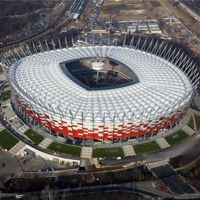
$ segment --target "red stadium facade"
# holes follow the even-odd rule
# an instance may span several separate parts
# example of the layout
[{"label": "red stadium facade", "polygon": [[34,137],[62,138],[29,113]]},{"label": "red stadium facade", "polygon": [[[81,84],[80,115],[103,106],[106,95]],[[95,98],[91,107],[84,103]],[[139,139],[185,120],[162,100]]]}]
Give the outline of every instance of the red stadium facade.
[{"label": "red stadium facade", "polygon": [[72,123],[69,121],[54,119],[52,120],[50,115],[46,114],[43,115],[34,110],[31,106],[22,103],[19,98],[15,96],[15,105],[22,116],[27,120],[34,123],[36,122],[49,129],[57,133],[63,134],[65,136],[69,136],[75,138],[101,140],[111,140],[128,139],[135,138],[143,136],[149,137],[157,134],[157,133],[173,127],[178,124],[183,117],[187,111],[187,108],[186,108],[180,112],[178,112],[167,118],[163,117],[158,120],[158,122],[136,125],[131,122],[117,126],[111,130],[109,130],[110,128],[103,123],[98,125],[95,129],[88,129],[88,126],[82,122]]}]

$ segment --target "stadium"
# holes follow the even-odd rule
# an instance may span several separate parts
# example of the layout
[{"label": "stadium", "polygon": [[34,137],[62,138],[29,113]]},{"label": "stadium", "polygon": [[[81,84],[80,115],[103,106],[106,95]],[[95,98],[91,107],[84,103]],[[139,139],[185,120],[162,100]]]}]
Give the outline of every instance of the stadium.
[{"label": "stadium", "polygon": [[12,90],[12,97],[11,101],[14,109],[20,117],[35,125],[40,125],[53,135],[59,136],[78,141],[107,142],[123,142],[138,138],[146,139],[176,126],[185,115],[189,107],[198,83],[198,74],[193,62],[189,59],[181,52],[173,48],[166,48],[166,46],[141,48],[122,46],[89,46],[88,45],[75,47],[57,49],[29,55],[17,60],[11,65],[8,76]]}]

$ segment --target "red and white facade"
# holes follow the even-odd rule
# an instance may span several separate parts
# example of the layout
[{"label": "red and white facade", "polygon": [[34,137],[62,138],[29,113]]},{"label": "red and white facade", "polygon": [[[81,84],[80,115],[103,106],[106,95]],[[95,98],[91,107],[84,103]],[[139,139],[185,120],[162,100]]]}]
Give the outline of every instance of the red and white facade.
[{"label": "red and white facade", "polygon": [[80,138],[101,140],[128,139],[146,135],[150,136],[173,126],[179,122],[185,114],[190,103],[198,83],[199,78],[194,65],[185,59],[181,64],[180,57],[169,53],[164,57],[161,51],[147,52],[133,48],[113,46],[98,46],[99,58],[110,58],[120,62],[129,67],[136,75],[139,81],[138,83],[120,88],[88,91],[70,79],[64,72],[64,67],[63,63],[79,59],[96,57],[96,46],[87,46],[85,47],[67,48],[49,51],[32,55],[22,58],[14,63],[9,70],[9,79],[13,92],[12,101],[15,107],[23,116],[39,123],[45,127],[58,133],[75,138]]}]

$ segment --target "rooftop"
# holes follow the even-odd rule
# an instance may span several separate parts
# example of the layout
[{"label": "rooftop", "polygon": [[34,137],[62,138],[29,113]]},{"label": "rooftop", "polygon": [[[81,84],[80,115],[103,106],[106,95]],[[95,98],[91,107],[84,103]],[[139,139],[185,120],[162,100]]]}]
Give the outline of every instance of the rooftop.
[{"label": "rooftop", "polygon": [[42,112],[47,113],[51,113],[59,118],[70,119],[72,114],[74,118],[81,119],[84,113],[84,119],[90,121],[94,120],[99,121],[106,120],[108,121],[113,119],[130,121],[131,116],[136,123],[146,118],[153,119],[166,115],[170,115],[171,112],[188,103],[193,92],[192,85],[190,81],[182,71],[172,63],[157,56],[140,50],[125,47],[103,46],[99,46],[99,58],[105,58],[115,61],[128,67],[123,69],[129,69],[133,72],[128,74],[131,79],[134,73],[138,79],[138,83],[128,85],[124,87],[118,87],[114,89],[92,90],[88,90],[78,84],[71,78],[69,73],[64,73],[62,69],[61,63],[70,63],[96,57],[96,47],[91,46],[87,47],[82,47],[54,50],[29,56],[22,59],[13,64],[10,70],[10,76],[11,84],[17,93],[26,103],[35,107]]}]

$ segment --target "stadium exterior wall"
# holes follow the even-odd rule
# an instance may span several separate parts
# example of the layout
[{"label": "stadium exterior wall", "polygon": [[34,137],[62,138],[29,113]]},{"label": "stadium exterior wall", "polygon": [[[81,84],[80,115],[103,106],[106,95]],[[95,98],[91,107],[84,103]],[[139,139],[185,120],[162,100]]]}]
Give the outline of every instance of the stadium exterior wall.
[{"label": "stadium exterior wall", "polygon": [[[14,64],[8,60],[11,65],[11,69],[9,69],[9,79],[12,90],[12,97],[11,101],[14,108],[21,117],[33,124],[39,124],[53,132],[72,138],[88,139],[104,141],[109,140],[127,141],[128,139],[153,136],[177,125],[186,113],[199,82],[199,76],[192,61],[180,51],[176,49],[172,51],[172,46],[168,48],[168,44],[162,49],[162,42],[159,48],[152,47],[152,41],[147,49],[137,50],[137,45],[133,48],[121,47],[103,46],[98,48],[93,46],[54,50],[39,54],[34,55],[30,54],[30,57],[24,59],[14,60]],[[101,57],[118,58],[120,62],[124,61],[137,68],[139,75],[144,78],[140,80],[147,80],[147,85],[144,86],[139,84],[138,89],[132,90],[136,87],[129,87],[128,91],[123,89],[123,96],[122,101],[113,101],[113,108],[109,109],[110,104],[102,105],[101,116],[96,119],[93,114],[88,118],[84,118],[84,109],[80,110],[78,116],[74,117],[72,112],[73,106],[71,106],[66,116],[61,109],[55,111],[46,101],[44,97],[41,102],[40,95],[33,95],[41,91],[46,95],[45,86],[41,81],[44,76],[38,76],[39,78],[35,82],[27,76],[31,72],[26,70],[23,66],[33,70],[38,66],[42,66],[42,69],[52,64],[52,68],[48,68],[52,72],[41,71],[41,73],[35,70],[32,78],[39,74],[51,74],[51,77],[44,77],[48,79],[54,77],[54,85],[58,82],[62,84],[56,75],[62,78],[58,65],[54,65],[54,58],[58,64],[66,60],[96,56],[98,51],[102,53]],[[74,84],[69,84],[65,92],[68,96],[72,95],[71,102],[74,106],[75,99],[81,90]],[[64,96],[60,90],[60,85],[56,85],[58,90],[59,96],[53,96],[57,91],[52,92],[51,84],[46,86],[49,86],[48,90],[52,95],[51,104]],[[120,111],[120,117],[116,118],[112,114],[113,109],[116,112]],[[90,108],[96,108],[97,104],[88,105],[86,111],[90,112]],[[130,94],[132,99],[128,101],[130,109],[127,111],[127,99]],[[130,108],[134,107],[139,108],[139,114],[135,114],[135,111]],[[31,95],[29,95],[29,84],[32,84],[33,89]],[[105,112],[111,116],[109,120],[105,120]],[[140,69],[145,67],[151,66],[147,72]],[[115,98],[121,99],[121,89]],[[83,92],[85,98],[88,96],[92,99],[88,92]],[[21,70],[16,73],[16,70],[22,63]],[[130,110],[132,115],[124,117]],[[82,99],[81,99],[77,107],[82,106]],[[167,75],[160,69],[166,69]],[[48,63],[45,59],[48,59],[53,62]],[[167,88],[169,83],[172,91]],[[156,109],[157,104],[162,110]],[[138,101],[143,101],[142,107]],[[98,99],[99,92],[95,98]],[[151,82],[156,81],[154,85]],[[39,89],[36,85],[41,86]],[[153,102],[157,99],[157,103]],[[65,105],[67,109],[69,105]],[[99,112],[97,108],[95,112]],[[66,97],[65,102],[68,102]],[[73,56],[71,58],[68,54]],[[131,117],[135,115],[136,118]]]},{"label": "stadium exterior wall", "polygon": [[164,116],[159,119],[155,122],[143,123],[138,124],[138,125],[131,121],[127,123],[123,122],[116,124],[116,122],[109,123],[101,122],[103,123],[92,122],[90,123],[81,121],[73,120],[59,119],[45,113],[40,113],[31,106],[25,103],[23,99],[18,96],[13,96],[13,104],[23,118],[27,119],[31,122],[35,123],[36,122],[51,130],[61,134],[75,138],[79,138],[101,140],[115,140],[136,138],[142,136],[152,136],[166,129],[169,129],[179,123],[187,111],[188,106],[183,108],[179,112],[175,112],[168,117]]}]

